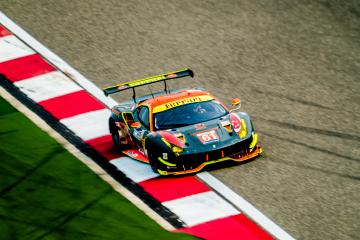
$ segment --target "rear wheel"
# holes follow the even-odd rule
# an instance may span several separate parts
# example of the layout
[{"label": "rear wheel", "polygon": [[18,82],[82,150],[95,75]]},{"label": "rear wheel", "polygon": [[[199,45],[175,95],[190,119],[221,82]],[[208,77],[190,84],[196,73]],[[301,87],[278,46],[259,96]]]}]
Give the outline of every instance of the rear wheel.
[{"label": "rear wheel", "polygon": [[112,134],[112,138],[113,144],[115,147],[119,147],[120,149],[121,145],[120,141],[120,137],[118,133],[118,132],[115,131],[110,134]]},{"label": "rear wheel", "polygon": [[115,125],[115,121],[111,118],[109,121],[109,126],[110,132],[112,136],[112,139],[114,147],[120,150],[125,150],[127,147],[127,145],[121,143],[121,139],[119,133],[119,128]]}]

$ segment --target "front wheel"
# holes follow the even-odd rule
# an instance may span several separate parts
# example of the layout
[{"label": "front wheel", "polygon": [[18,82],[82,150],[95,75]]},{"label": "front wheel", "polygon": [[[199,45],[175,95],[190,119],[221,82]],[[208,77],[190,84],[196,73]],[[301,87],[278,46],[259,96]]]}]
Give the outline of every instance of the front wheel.
[{"label": "front wheel", "polygon": [[149,156],[149,163],[152,169],[155,173],[158,173],[157,164],[158,159],[157,161],[157,159]]},{"label": "front wheel", "polygon": [[146,139],[146,143],[145,144],[147,151],[148,155],[149,163],[152,169],[155,173],[158,173],[158,168],[157,170],[158,162],[157,157],[156,150],[152,148],[151,141],[150,143],[149,139]]}]

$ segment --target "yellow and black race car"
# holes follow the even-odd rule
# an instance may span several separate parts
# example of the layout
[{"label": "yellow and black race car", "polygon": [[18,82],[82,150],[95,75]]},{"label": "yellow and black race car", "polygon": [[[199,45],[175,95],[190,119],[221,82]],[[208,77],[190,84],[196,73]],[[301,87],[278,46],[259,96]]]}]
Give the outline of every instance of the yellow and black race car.
[{"label": "yellow and black race car", "polygon": [[[119,148],[123,153],[134,159],[149,163],[154,171],[162,175],[174,175],[198,172],[207,165],[229,160],[236,161],[244,161],[255,157],[261,154],[262,150],[258,144],[258,136],[255,132],[250,117],[246,113],[237,111],[241,107],[240,100],[236,98],[231,101],[234,109],[230,110],[216,98],[202,89],[167,90],[166,80],[185,77],[194,75],[190,68],[121,84],[102,89],[106,95],[129,89],[133,89],[133,99],[112,107],[112,113],[109,119],[109,128],[115,147]],[[165,87],[164,91],[136,98],[135,91],[136,87],[154,83],[164,81]]]}]

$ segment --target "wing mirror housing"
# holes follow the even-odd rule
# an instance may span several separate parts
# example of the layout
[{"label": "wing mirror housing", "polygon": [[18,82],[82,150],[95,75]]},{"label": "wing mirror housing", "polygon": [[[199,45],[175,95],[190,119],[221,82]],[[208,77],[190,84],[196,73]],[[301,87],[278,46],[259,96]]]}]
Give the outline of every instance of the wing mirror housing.
[{"label": "wing mirror housing", "polygon": [[232,99],[231,100],[231,104],[233,107],[233,109],[231,109],[231,112],[237,110],[241,108],[241,100],[238,98],[234,98]]},{"label": "wing mirror housing", "polygon": [[130,126],[131,128],[135,128],[136,129],[141,127],[141,123],[139,122],[133,122]]}]

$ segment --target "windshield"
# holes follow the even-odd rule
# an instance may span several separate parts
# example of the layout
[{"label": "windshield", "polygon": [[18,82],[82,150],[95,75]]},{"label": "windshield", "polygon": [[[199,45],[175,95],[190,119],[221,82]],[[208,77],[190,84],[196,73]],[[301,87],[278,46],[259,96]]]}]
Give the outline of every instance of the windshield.
[{"label": "windshield", "polygon": [[207,121],[224,116],[228,112],[218,101],[212,100],[213,101],[200,102],[188,104],[184,105],[161,112],[154,114],[154,125],[156,130],[162,130],[186,126],[198,123]]}]

